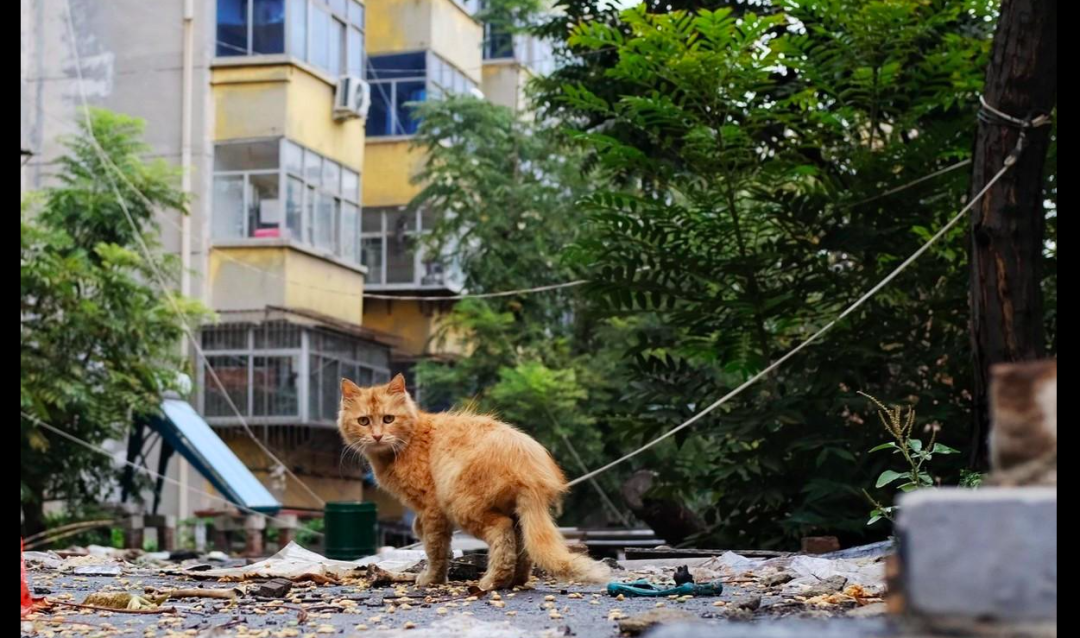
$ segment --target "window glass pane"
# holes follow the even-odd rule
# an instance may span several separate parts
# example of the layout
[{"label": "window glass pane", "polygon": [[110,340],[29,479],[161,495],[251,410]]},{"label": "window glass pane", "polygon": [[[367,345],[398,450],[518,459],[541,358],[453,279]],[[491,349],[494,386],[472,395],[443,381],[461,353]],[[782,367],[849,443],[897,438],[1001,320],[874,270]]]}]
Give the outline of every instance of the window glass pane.
[{"label": "window glass pane", "polygon": [[348,30],[347,55],[347,74],[353,76],[359,77],[362,72],[362,65],[363,43],[361,33],[355,28],[350,27]]},{"label": "window glass pane", "polygon": [[341,167],[337,163],[328,159],[323,161],[323,179],[322,184],[324,189],[335,194],[340,194]]},{"label": "window glass pane", "polygon": [[[249,416],[248,395],[248,356],[219,356],[207,356],[207,362],[213,369],[229,397],[243,416]],[[225,394],[221,392],[221,388],[207,370],[204,375],[205,397],[204,411],[206,416],[235,417],[235,413],[229,405]]]},{"label": "window glass pane", "polygon": [[421,223],[420,230],[431,230],[435,225],[437,218],[437,214],[431,208],[424,208],[420,210],[421,216]]},{"label": "window glass pane", "polygon": [[279,167],[279,141],[275,140],[261,142],[230,144],[219,144],[214,147],[214,170],[219,171],[234,171],[268,169],[275,169]]},{"label": "window glass pane", "polygon": [[248,28],[248,0],[217,0],[217,19],[216,56],[242,56],[248,54],[247,32]]},{"label": "window glass pane", "polygon": [[341,256],[348,261],[358,264],[360,260],[359,249],[359,208],[353,204],[345,203],[342,205],[341,228]]},{"label": "window glass pane", "polygon": [[319,420],[319,405],[321,370],[322,357],[312,354],[309,358],[308,408],[308,420],[315,421]]},{"label": "window glass pane", "polygon": [[363,28],[364,24],[364,6],[354,0],[350,0],[348,10],[348,17],[350,21],[358,26],[358,27]]},{"label": "window glass pane", "polygon": [[334,198],[322,195],[316,205],[315,236],[315,245],[320,248],[329,251],[333,250],[334,244],[334,214],[335,202]]},{"label": "window glass pane", "polygon": [[251,237],[280,237],[283,218],[282,203],[279,194],[279,173],[265,175],[250,175],[249,180],[250,187],[249,206],[249,220],[248,227],[251,231]]},{"label": "window glass pane", "polygon": [[405,233],[415,231],[416,229],[416,212],[397,209],[386,211],[386,231],[391,237],[398,236],[404,236]]},{"label": "window glass pane", "polygon": [[360,183],[358,174],[346,168],[343,168],[342,179],[342,194],[345,199],[354,202],[359,202],[359,187]]},{"label": "window glass pane", "polygon": [[[415,52],[411,53],[380,55],[371,55],[368,59],[369,74],[373,75],[368,79],[396,79],[406,77],[424,77],[426,67],[426,52]],[[385,71],[383,75],[378,74]]]},{"label": "window glass pane", "polygon": [[362,387],[368,387],[373,385],[373,372],[370,368],[359,366],[358,368],[356,384]]},{"label": "window glass pane", "polygon": [[255,416],[297,416],[299,407],[297,381],[298,376],[296,358],[292,356],[258,357],[253,357],[253,402],[252,411]]},{"label": "window glass pane", "polygon": [[289,0],[289,21],[290,19],[289,31],[290,35],[289,52],[294,56],[302,60],[307,60],[307,0]]},{"label": "window glass pane", "polygon": [[393,130],[392,125],[392,83],[386,82],[376,82],[371,84],[371,94],[372,100],[365,126],[366,135],[371,137],[391,135]]},{"label": "window glass pane", "polygon": [[421,249],[421,264],[422,274],[420,284],[424,286],[435,286],[444,284],[445,280],[445,275],[442,263],[426,259]]},{"label": "window glass pane", "polygon": [[302,197],[304,188],[302,183],[298,178],[292,177],[287,177],[287,186],[286,221],[287,222],[288,236],[298,240],[302,240]]},{"label": "window glass pane", "polygon": [[296,175],[303,175],[303,159],[304,151],[300,146],[290,141],[285,140],[284,162],[284,166],[287,171]]},{"label": "window glass pane", "polygon": [[244,236],[244,176],[236,176],[218,176],[214,178],[213,208],[212,212],[213,236],[220,239],[240,238]]},{"label": "window glass pane", "polygon": [[306,151],[305,156],[305,167],[304,176],[306,181],[311,185],[316,187],[321,184],[322,172],[322,158],[318,155],[310,151]]},{"label": "window glass pane", "polygon": [[357,349],[358,353],[357,356],[358,360],[375,367],[384,368],[389,367],[389,350],[385,347],[377,346],[369,342],[359,341]]},{"label": "window glass pane", "polygon": [[300,348],[300,326],[283,321],[269,321],[256,326],[252,330],[255,349]]},{"label": "window glass pane", "polygon": [[[322,368],[320,391],[321,399],[320,421],[336,421],[340,404],[339,399],[340,375],[340,363],[336,360],[323,358],[321,362]],[[313,399],[318,396],[313,393]]]},{"label": "window glass pane", "polygon": [[202,332],[202,348],[207,351],[216,350],[246,350],[248,346],[248,324],[225,324],[223,325],[204,328]]},{"label": "window glass pane", "polygon": [[362,232],[367,233],[382,233],[382,225],[383,209],[365,208],[362,212]]},{"label": "window glass pane", "polygon": [[330,32],[330,16],[325,10],[313,5],[311,13],[312,22],[310,35],[311,49],[310,63],[325,69],[329,67],[329,54],[328,43]]},{"label": "window glass pane", "polygon": [[387,283],[411,283],[415,281],[415,271],[414,256],[412,248],[412,238],[407,236],[398,236],[390,235],[386,240],[387,253],[386,257],[387,263]]},{"label": "window glass pane", "polygon": [[346,0],[329,0],[328,4],[330,5],[332,11],[337,14],[344,16],[346,13]]},{"label": "window glass pane", "polygon": [[254,0],[253,16],[252,49],[253,54],[277,54],[284,53],[285,23],[285,11],[284,0]]},{"label": "window glass pane", "polygon": [[330,31],[328,41],[328,59],[329,63],[327,67],[330,74],[335,77],[341,75],[343,66],[343,47],[345,43],[345,24],[337,20],[331,20],[330,25]]},{"label": "window glass pane", "polygon": [[416,133],[419,121],[412,117],[413,109],[408,103],[424,101],[427,92],[424,81],[410,82],[399,82],[396,87],[397,91],[395,115],[396,121],[396,134],[409,135]]},{"label": "window glass pane", "polygon": [[307,197],[305,205],[306,209],[306,226],[304,236],[304,241],[310,244],[314,244],[315,230],[315,221],[317,204],[319,196],[315,188],[309,186],[307,189]]},{"label": "window glass pane", "polygon": [[380,237],[367,237],[362,239],[361,244],[361,263],[368,268],[366,282],[370,284],[382,284],[383,244],[383,239]]}]

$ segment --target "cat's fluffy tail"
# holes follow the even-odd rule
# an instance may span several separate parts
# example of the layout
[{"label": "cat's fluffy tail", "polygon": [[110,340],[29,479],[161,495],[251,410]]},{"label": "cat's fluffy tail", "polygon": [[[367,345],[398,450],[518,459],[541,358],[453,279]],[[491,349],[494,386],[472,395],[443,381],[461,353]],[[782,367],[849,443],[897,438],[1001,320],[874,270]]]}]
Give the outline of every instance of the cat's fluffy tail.
[{"label": "cat's fluffy tail", "polygon": [[517,513],[526,551],[536,565],[557,578],[582,582],[603,583],[610,578],[610,569],[605,565],[591,559],[587,556],[570,552],[563,537],[556,526],[550,514],[551,500],[539,490],[525,490],[519,497],[517,504]]}]

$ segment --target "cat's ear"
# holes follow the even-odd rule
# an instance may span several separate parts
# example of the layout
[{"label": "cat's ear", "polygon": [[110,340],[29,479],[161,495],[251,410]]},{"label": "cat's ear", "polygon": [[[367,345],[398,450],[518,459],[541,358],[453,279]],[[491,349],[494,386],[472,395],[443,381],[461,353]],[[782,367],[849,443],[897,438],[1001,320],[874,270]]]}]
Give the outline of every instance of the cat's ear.
[{"label": "cat's ear", "polygon": [[406,393],[406,384],[405,379],[401,373],[399,373],[390,381],[387,387],[388,394],[402,394]]},{"label": "cat's ear", "polygon": [[345,378],[341,378],[341,389],[342,397],[346,399],[354,398],[360,394],[361,390],[356,384]]}]

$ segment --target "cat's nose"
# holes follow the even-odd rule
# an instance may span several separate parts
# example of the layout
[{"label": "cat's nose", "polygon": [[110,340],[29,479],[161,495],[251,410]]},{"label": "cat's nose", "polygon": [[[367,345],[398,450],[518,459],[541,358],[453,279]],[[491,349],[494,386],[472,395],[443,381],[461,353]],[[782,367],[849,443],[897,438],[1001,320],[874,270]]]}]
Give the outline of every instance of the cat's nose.
[{"label": "cat's nose", "polygon": [[372,434],[371,436],[375,442],[379,442],[381,440],[382,436],[381,434]]}]

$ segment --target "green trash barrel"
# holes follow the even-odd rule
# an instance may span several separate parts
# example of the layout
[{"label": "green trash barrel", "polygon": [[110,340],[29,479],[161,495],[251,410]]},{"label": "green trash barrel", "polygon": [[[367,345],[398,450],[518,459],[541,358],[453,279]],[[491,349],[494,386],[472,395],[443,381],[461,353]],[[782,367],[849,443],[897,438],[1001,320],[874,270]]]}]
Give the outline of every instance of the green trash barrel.
[{"label": "green trash barrel", "polygon": [[377,520],[375,503],[361,502],[332,502],[325,505],[324,525],[326,556],[331,559],[344,560],[351,560],[376,554],[376,530]]}]

